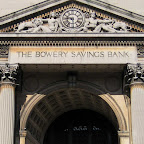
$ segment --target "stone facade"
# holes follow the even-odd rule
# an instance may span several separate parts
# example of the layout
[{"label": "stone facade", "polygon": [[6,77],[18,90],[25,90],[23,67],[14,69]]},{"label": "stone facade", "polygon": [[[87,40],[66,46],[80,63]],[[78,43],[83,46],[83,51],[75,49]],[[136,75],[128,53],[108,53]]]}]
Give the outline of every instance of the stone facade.
[{"label": "stone facade", "polygon": [[[94,1],[83,1],[79,0],[75,1],[61,1],[53,3],[53,0],[50,0],[38,5],[36,10],[33,10],[35,6],[17,12],[16,16],[8,15],[1,19],[0,32],[0,68],[1,80],[0,103],[0,110],[1,114],[0,123],[0,129],[4,129],[0,133],[0,144],[43,144],[47,143],[47,131],[51,128],[53,123],[61,116],[74,110],[89,110],[101,115],[107,124],[112,123],[105,129],[107,137],[107,143],[112,144],[116,141],[117,144],[143,144],[144,139],[143,136],[143,94],[144,71],[143,62],[144,64],[143,54],[144,38],[143,17],[135,14],[132,18],[125,10],[119,9],[109,9],[105,10],[105,6],[102,2]],[[68,144],[72,143],[72,133],[79,131],[87,131],[88,126],[74,127],[74,129],[64,129],[68,136]],[[111,133],[108,129],[111,124],[115,131],[115,139],[113,139]],[[92,133],[101,129],[93,125],[93,126]],[[87,141],[91,144],[90,132]],[[50,137],[56,136],[51,133]],[[9,21],[9,17],[13,18]],[[102,121],[101,125],[105,125]]]}]

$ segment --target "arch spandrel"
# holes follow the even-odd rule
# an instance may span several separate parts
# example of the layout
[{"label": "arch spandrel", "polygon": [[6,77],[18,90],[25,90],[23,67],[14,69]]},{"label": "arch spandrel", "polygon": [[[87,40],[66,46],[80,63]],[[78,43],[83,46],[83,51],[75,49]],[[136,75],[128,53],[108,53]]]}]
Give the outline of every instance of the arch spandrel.
[{"label": "arch spandrel", "polygon": [[[42,141],[45,132],[50,124],[59,116],[65,112],[76,109],[89,109],[105,115],[105,117],[111,121],[117,130],[126,131],[128,131],[126,120],[123,113],[115,100],[108,94],[103,94],[102,90],[99,90],[95,87],[86,83],[78,82],[79,87],[73,89],[67,88],[67,83],[60,83],[56,85],[53,85],[44,90],[43,93],[45,90],[45,95],[41,94],[34,94],[25,104],[22,108],[21,112],[20,125],[20,130],[24,130],[25,128],[29,131],[30,131],[28,127],[31,125],[35,125],[38,121],[37,130],[42,134],[40,139],[38,141]],[[37,122],[33,121],[36,117],[35,115],[37,115]],[[44,111],[46,111],[49,110],[47,114]],[[42,116],[41,114],[43,110]]]}]

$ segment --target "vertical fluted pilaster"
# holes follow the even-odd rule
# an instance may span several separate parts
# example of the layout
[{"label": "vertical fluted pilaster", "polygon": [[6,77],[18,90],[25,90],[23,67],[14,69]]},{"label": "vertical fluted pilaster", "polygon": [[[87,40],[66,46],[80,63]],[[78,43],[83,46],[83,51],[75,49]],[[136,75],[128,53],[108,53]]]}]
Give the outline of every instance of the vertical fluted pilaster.
[{"label": "vertical fluted pilaster", "polygon": [[10,83],[6,83],[8,84],[3,84],[1,85],[0,94],[0,144],[13,144],[14,142],[14,131],[15,115],[15,94],[14,89],[15,89],[13,85]]},{"label": "vertical fluted pilaster", "polygon": [[124,89],[127,94],[130,90],[131,106],[131,116],[132,122],[131,120],[132,128],[133,129],[129,129],[132,131],[132,140],[133,144],[143,144],[144,142],[144,65],[139,63],[137,64],[128,64],[126,70],[125,68],[124,85]]},{"label": "vertical fluted pilaster", "polygon": [[133,144],[143,144],[144,142],[144,85],[142,84],[135,84],[131,86],[131,91],[130,89],[131,95],[131,104],[132,120],[132,132],[133,140]]},{"label": "vertical fluted pilaster", "polygon": [[15,117],[15,85],[17,80],[18,66],[17,64],[12,65],[8,64],[1,64],[0,67],[0,102],[0,144],[14,144],[14,135]]}]

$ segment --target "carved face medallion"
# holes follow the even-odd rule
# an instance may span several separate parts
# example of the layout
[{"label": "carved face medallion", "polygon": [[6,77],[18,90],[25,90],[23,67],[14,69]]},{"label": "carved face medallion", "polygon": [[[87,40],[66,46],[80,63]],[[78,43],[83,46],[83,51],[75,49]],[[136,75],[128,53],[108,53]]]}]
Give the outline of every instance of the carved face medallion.
[{"label": "carved face medallion", "polygon": [[62,15],[61,16],[61,21],[64,27],[67,28],[78,28],[82,26],[84,22],[84,18],[83,14],[80,10],[76,9],[69,9],[65,11],[64,11]]}]

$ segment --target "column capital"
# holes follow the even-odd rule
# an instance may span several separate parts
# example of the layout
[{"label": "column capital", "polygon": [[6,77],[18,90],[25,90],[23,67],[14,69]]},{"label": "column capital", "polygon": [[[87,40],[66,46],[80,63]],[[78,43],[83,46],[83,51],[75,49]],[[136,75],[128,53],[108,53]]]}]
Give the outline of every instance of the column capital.
[{"label": "column capital", "polygon": [[118,131],[119,138],[120,137],[129,137],[130,133],[127,131]]},{"label": "column capital", "polygon": [[139,85],[137,84],[142,85],[144,84],[144,64],[136,63],[138,64],[127,64],[126,69],[125,67],[124,78],[124,82],[123,87],[124,85],[124,91],[128,91],[129,87],[133,85]]},{"label": "column capital", "polygon": [[19,70],[19,65],[17,64],[11,64],[5,63],[7,64],[0,64],[0,83],[3,84],[11,84],[9,83],[14,84],[18,84],[16,83],[17,79],[17,75]]},{"label": "column capital", "polygon": [[22,130],[19,132],[21,138],[22,137],[26,137],[27,133],[27,131],[26,130]]}]

